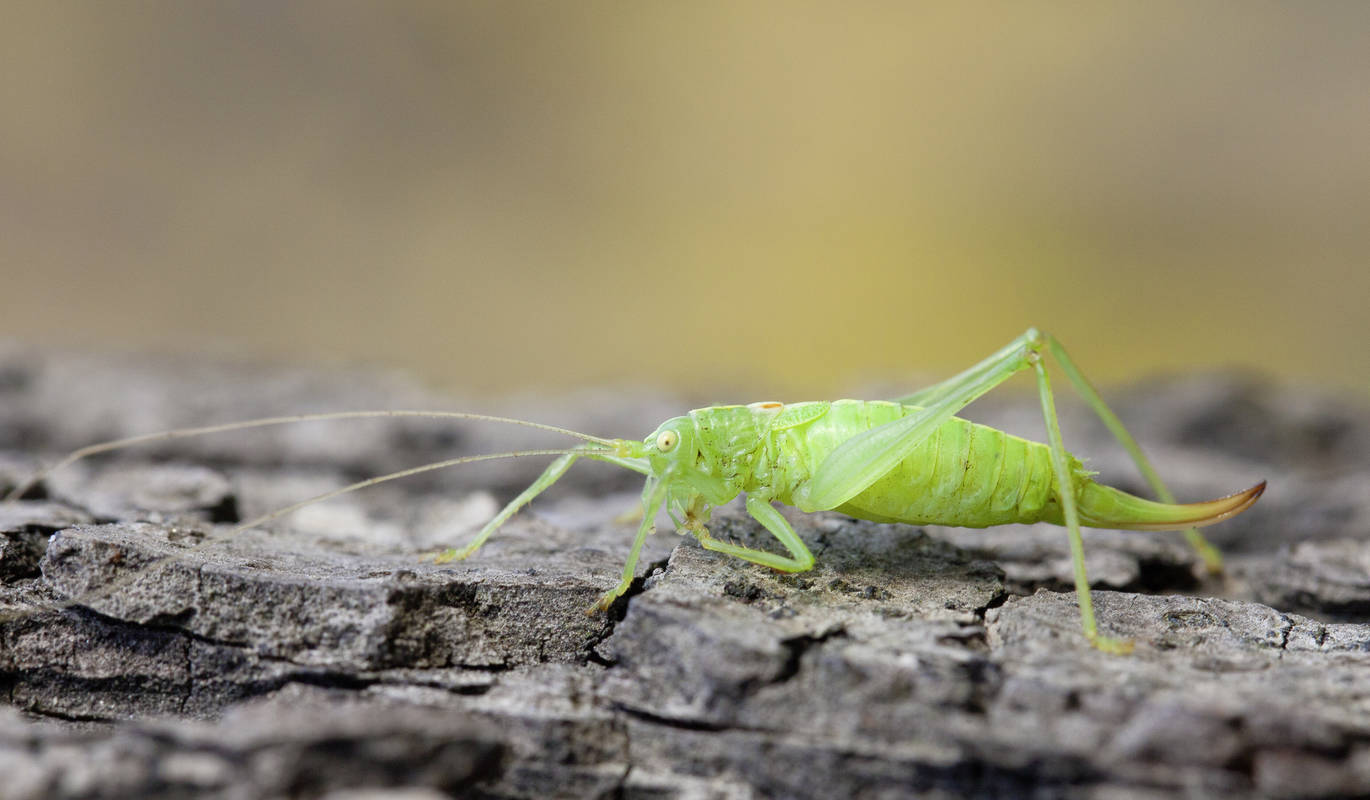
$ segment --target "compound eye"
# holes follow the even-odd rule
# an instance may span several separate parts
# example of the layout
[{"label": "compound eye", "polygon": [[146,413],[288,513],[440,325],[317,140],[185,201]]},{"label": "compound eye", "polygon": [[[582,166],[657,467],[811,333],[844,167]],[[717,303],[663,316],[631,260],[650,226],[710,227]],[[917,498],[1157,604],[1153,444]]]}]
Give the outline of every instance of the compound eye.
[{"label": "compound eye", "polygon": [[668,430],[660,433],[656,441],[656,447],[661,452],[668,452],[674,448],[679,442],[679,435],[674,431]]}]

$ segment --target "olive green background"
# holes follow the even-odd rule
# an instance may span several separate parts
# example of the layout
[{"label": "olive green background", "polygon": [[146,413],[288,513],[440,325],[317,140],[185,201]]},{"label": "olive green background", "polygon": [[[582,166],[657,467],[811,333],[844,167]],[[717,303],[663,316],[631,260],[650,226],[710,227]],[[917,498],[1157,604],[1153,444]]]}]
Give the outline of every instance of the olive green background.
[{"label": "olive green background", "polygon": [[407,367],[434,381],[484,392],[603,383],[740,388],[743,399],[825,397],[882,377],[939,375],[964,367],[1033,324],[1060,335],[1089,374],[1107,383],[1197,367],[1244,365],[1366,392],[1370,385],[1370,3],[649,3],[5,2],[0,37],[0,335],[59,345],[243,352],[280,359],[362,361]]}]

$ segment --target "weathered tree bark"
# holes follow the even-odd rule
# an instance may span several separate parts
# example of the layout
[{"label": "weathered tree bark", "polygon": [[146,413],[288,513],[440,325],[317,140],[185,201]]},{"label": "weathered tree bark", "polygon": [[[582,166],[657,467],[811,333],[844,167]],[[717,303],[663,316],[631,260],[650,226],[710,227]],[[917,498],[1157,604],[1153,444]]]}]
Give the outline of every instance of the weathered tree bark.
[{"label": "weathered tree bark", "polygon": [[[619,573],[632,530],[614,519],[634,506],[641,477],[592,464],[576,470],[467,562],[437,566],[418,557],[462,538],[542,468],[532,460],[481,464],[372,489],[307,509],[264,530],[230,534],[234,522],[367,475],[466,453],[548,445],[548,436],[525,430],[430,422],[322,423],[152,445],[80,464],[51,477],[27,500],[0,509],[0,710],[0,798],[76,797],[955,797],[1337,796],[1370,792],[1370,414],[1353,405],[1237,376],[1207,376],[1155,383],[1119,397],[1118,410],[1182,498],[1205,499],[1270,479],[1270,491],[1250,512],[1210,530],[1231,560],[1225,577],[1205,577],[1177,534],[1090,532],[1085,539],[1101,627],[1138,643],[1130,658],[1097,653],[1081,638],[1064,531],[1046,525],[976,531],[870,524],[831,514],[786,513],[819,559],[813,573],[786,576],[707,551],[664,530],[649,543],[635,587],[607,615],[584,612]],[[463,408],[393,376],[43,353],[12,347],[0,354],[0,487],[9,488],[43,459],[96,440],[267,414],[383,407]],[[661,395],[601,392],[482,408],[608,435],[639,436],[693,404]],[[1100,425],[1068,412],[1066,445],[1123,488],[1143,489]],[[968,415],[1040,439],[1033,397],[990,397]],[[713,533],[765,548],[767,536],[742,513],[718,512]]]}]

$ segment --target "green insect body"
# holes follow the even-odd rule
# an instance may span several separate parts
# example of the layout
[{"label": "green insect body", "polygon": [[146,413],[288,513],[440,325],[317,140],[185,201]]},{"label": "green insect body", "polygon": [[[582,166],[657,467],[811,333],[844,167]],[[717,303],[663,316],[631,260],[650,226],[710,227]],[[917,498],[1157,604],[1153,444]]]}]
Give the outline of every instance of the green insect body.
[{"label": "green insect body", "polygon": [[[1013,523],[1064,523],[1049,446],[953,416],[881,478],[834,511],[848,516],[878,522],[981,528]],[[704,476],[716,477],[728,488],[726,503],[741,493],[762,493],[777,502],[813,512],[803,503],[803,487],[831,453],[852,436],[921,412],[923,408],[886,401],[837,400],[783,404],[771,402],[697,409],[662,426],[661,430],[686,430],[690,424],[697,451],[694,468]],[[1068,454],[1074,490],[1080,501],[1081,524],[1091,527],[1134,528],[1173,520],[1173,507],[1154,503],[1094,482],[1077,457]],[[668,503],[682,514],[691,503],[669,494]]]},{"label": "green insect body", "polygon": [[[1239,493],[1203,503],[1177,504],[1131,436],[1053,337],[1031,328],[995,354],[953,378],[895,401],[771,402],[704,408],[666,421],[643,440],[602,438],[511,418],[452,412],[390,411],[345,412],[264,419],[144,435],[82,448],[12,490],[7,499],[16,499],[48,473],[87,456],[145,442],[318,419],[421,416],[519,424],[586,440],[575,448],[467,456],[415,467],[352,484],[243,523],[238,529],[256,526],[308,504],[385,481],[463,463],[520,455],[559,455],[537,480],[505,506],[464,547],[439,554],[437,563],[470,557],[512,515],[555,482],[581,457],[603,461],[643,474],[642,517],[617,586],[605,593],[595,608],[606,609],[631,586],[642,547],[659,510],[666,509],[682,532],[693,534],[705,548],[790,573],[812,569],[815,557],[773,503],[779,502],[807,512],[830,510],[866,520],[980,528],[1009,523],[1051,522],[1067,528],[1084,635],[1096,648],[1127,653],[1132,643],[1098,634],[1085,567],[1080,526],[1144,530],[1182,530],[1213,572],[1221,568],[1220,554],[1195,530],[1244,511],[1263,493],[1265,482]],[[1063,446],[1044,357],[1052,356],[1087,403],[1131,457],[1160,501],[1147,500],[1098,483]],[[1019,371],[1034,371],[1048,442],[1034,442],[956,417],[956,412]],[[711,510],[745,493],[747,512],[778,540],[787,555],[713,539],[707,527]]]},{"label": "green insect body", "polygon": [[[928,439],[918,445],[889,472],[834,511],[871,521],[975,527],[1060,520],[1059,506],[1053,504],[1054,484],[1048,448],[990,427],[953,417],[936,429]],[[800,425],[772,432],[766,451],[770,462],[791,467],[785,481],[777,483],[776,500],[803,508],[802,486],[829,455],[851,436],[922,411],[919,407],[890,402],[845,400],[825,405],[824,413]]]},{"label": "green insect body", "polygon": [[[772,502],[782,502],[806,512],[829,510],[875,521],[979,527],[1015,522],[1051,522],[1067,527],[1084,634],[1098,649],[1129,652],[1132,643],[1098,634],[1084,562],[1080,526],[1149,530],[1183,530],[1213,572],[1221,568],[1221,556],[1195,529],[1221,521],[1251,506],[1264,490],[1264,482],[1244,492],[1204,503],[1177,504],[1137,445],[1055,339],[1032,328],[992,356],[954,378],[895,401],[847,401],[783,404],[775,402],[705,408],[667,421],[644,440],[611,440],[612,452],[604,453],[602,443],[582,446],[558,459],[462,548],[443,552],[438,562],[467,558],[520,507],[554,483],[580,456],[610,462],[647,475],[642,497],[643,518],[618,585],[605,594],[596,608],[606,608],[630,587],[642,546],[658,511],[665,508],[682,531],[693,534],[704,548],[788,572],[811,570],[814,556]],[[1077,457],[1065,452],[1043,357],[1053,355],[1082,396],[1128,452],[1161,501],[1147,500],[1094,482]],[[1039,444],[958,418],[955,413],[1015,373],[1034,371],[1049,441]],[[707,531],[710,510],[746,493],[746,510],[786,548],[788,555],[719,541]]]},{"label": "green insect body", "polygon": [[[833,511],[871,521],[982,527],[1017,522],[1060,521],[1059,505],[1053,502],[1054,485],[1048,448],[996,429],[952,417],[880,479]],[[777,403],[702,408],[668,422],[660,428],[678,433],[682,452],[694,447],[693,466],[681,465],[699,474],[692,480],[681,480],[668,494],[668,506],[683,514],[693,505],[694,486],[715,479],[720,485],[716,492],[705,492],[707,502],[717,505],[742,493],[761,494],[783,504],[803,508],[804,487],[830,453],[853,435],[918,412],[921,408],[884,401],[841,400],[834,402],[809,402],[783,406]],[[789,425],[781,415],[796,412],[801,421]]]}]

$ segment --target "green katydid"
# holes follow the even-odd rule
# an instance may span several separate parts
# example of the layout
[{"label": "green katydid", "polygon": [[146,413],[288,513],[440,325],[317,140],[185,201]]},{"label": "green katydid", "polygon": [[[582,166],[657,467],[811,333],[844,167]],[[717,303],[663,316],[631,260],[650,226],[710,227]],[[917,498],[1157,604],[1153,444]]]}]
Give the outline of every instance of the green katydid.
[{"label": "green katydid", "polygon": [[[973,527],[1046,521],[1067,527],[1084,635],[1097,649],[1127,653],[1132,643],[1099,634],[1084,565],[1081,526],[1143,530],[1182,530],[1213,572],[1221,568],[1221,555],[1196,530],[1244,511],[1260,497],[1265,485],[1203,503],[1177,504],[1137,444],[1053,337],[1031,328],[990,357],[953,378],[893,401],[769,402],[698,409],[666,421],[643,440],[607,439],[509,418],[451,412],[373,411],[279,417],[158,433],[89,446],[76,451],[11,492],[6,499],[18,497],[44,475],[86,456],[144,442],[307,420],[387,416],[420,416],[506,422],[578,437],[587,443],[575,447],[460,457],[371,478],[244,522],[238,529],[256,526],[314,502],[378,483],[462,463],[520,455],[558,455],[541,476],[503,508],[462,548],[445,551],[434,560],[439,563],[470,557],[512,515],[555,482],[580,458],[605,461],[646,475],[641,501],[643,515],[619,581],[590,611],[606,609],[631,586],[640,552],[659,512],[665,508],[682,532],[693,534],[705,548],[785,572],[804,572],[815,564],[812,553],[772,503],[780,502],[807,512],[830,510],[865,520]],[[1044,357],[1052,355],[1078,391],[1125,448],[1161,502],[1149,501],[1094,482],[1079,460],[1064,449]],[[1048,436],[1046,443],[1031,442],[953,415],[1016,373],[1033,369]],[[716,540],[707,529],[711,510],[745,493],[747,512],[786,547],[788,556]]]}]

